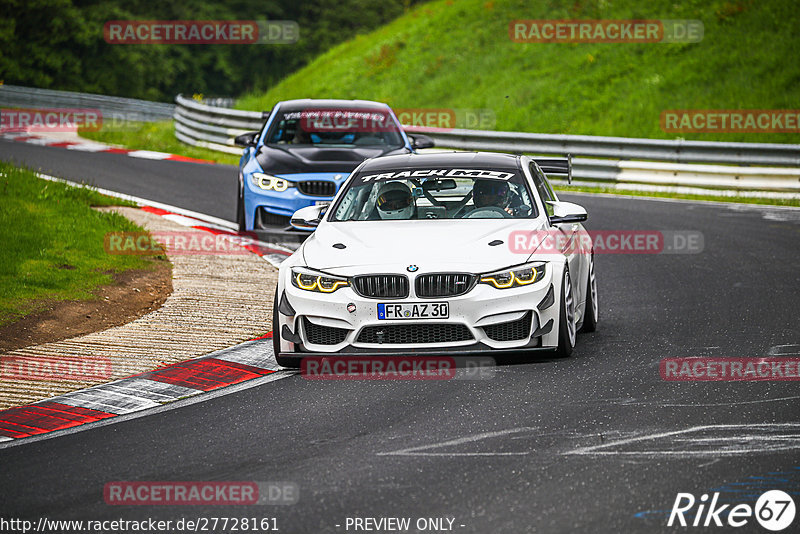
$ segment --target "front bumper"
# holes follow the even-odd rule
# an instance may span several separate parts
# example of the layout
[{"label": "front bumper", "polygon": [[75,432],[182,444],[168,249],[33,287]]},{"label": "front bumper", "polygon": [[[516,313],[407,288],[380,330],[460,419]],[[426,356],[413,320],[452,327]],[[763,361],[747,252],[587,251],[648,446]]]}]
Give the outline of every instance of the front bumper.
[{"label": "front bumper", "polygon": [[[302,290],[289,283],[283,284],[280,295],[279,324],[272,330],[281,336],[281,356],[355,355],[368,353],[386,355],[443,354],[546,349],[556,349],[560,299],[554,297],[561,280],[554,280],[551,269],[542,280],[531,286],[500,290],[484,284],[478,284],[464,295],[446,298],[419,298],[412,296],[400,300],[361,297],[350,287],[344,287],[332,293],[324,294]],[[444,302],[449,304],[449,319],[379,320],[377,311],[378,303]],[[349,313],[347,305],[355,305],[355,311]]]},{"label": "front bumper", "polygon": [[[252,173],[248,173],[244,176],[245,188],[244,202],[245,206],[245,216],[247,227],[252,229],[267,228],[274,226],[288,226],[290,218],[298,209],[322,203],[328,203],[333,199],[333,195],[322,196],[305,194],[297,187],[290,187],[284,191],[264,190],[253,184],[250,177]],[[319,173],[317,174],[284,174],[275,176],[287,180],[293,184],[303,181],[314,181],[329,182],[333,184],[336,192],[346,178],[346,174],[338,173]]]}]

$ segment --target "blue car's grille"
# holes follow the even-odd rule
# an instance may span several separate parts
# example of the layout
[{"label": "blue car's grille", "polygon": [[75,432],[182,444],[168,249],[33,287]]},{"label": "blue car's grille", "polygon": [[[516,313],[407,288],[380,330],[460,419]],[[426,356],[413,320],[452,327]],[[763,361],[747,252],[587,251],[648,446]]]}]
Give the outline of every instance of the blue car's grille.
[{"label": "blue car's grille", "polygon": [[334,182],[319,180],[307,180],[297,182],[298,190],[305,195],[314,196],[322,196],[326,197],[333,196],[336,191],[336,185]]}]

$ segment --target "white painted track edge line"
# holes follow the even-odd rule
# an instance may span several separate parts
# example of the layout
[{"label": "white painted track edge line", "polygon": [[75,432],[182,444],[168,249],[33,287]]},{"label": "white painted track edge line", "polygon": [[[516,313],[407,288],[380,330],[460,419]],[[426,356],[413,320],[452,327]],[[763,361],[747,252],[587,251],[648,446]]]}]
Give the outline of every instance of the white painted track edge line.
[{"label": "white painted track edge line", "polygon": [[[222,219],[190,210],[138,197],[101,188],[87,184],[83,184],[60,178],[55,177],[41,173],[36,173],[37,176],[45,180],[63,183],[77,187],[86,187],[105,195],[130,201],[142,205],[160,209],[195,219],[201,222],[205,222],[226,230],[238,233],[238,225],[233,222]],[[266,246],[286,252],[287,256],[291,255],[294,251],[278,243],[265,242],[258,240],[254,244]],[[259,255],[274,267],[279,268],[281,262],[276,262],[268,258],[264,255]]]},{"label": "white painted track edge line", "polygon": [[105,195],[130,201],[142,205],[161,209],[196,219],[202,221],[211,223],[236,232],[238,229],[237,225],[233,222],[212,216],[155,201],[138,197],[101,188],[88,184],[84,184],[40,173],[36,173],[37,176],[46,180],[63,183],[78,187],[86,187]]}]

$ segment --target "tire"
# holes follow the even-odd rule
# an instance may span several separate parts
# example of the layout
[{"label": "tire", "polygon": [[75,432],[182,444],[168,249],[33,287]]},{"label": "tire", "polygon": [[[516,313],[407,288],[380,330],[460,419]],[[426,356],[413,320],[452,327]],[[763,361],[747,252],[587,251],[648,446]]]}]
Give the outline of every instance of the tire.
[{"label": "tire", "polygon": [[280,353],[280,337],[279,326],[278,296],[277,298],[278,288],[276,284],[275,295],[273,305],[273,315],[272,326],[273,330],[272,334],[273,348],[276,361],[280,366],[290,368],[299,368],[301,359],[293,356],[283,357],[277,355]]},{"label": "tire", "polygon": [[585,304],[585,308],[582,328],[580,332],[595,332],[599,318],[598,294],[594,269],[593,255],[590,260],[589,269],[589,273],[587,279],[587,296]]},{"label": "tire", "polygon": [[565,268],[560,295],[561,295],[561,303],[559,317],[558,340],[558,346],[555,353],[557,358],[568,358],[572,353],[576,339],[576,329],[574,309],[574,301],[569,272],[568,268]]},{"label": "tire", "polygon": [[246,230],[245,211],[243,193],[243,185],[240,178],[239,191],[237,201],[237,214],[236,219],[238,227],[238,232],[245,232]]}]

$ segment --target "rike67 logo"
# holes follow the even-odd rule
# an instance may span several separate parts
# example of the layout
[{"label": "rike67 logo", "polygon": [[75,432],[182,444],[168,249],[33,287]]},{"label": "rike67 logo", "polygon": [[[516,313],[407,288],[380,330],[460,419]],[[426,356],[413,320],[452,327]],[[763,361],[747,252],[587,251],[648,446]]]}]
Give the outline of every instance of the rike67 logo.
[{"label": "rike67 logo", "polygon": [[791,525],[795,517],[795,503],[790,495],[780,490],[770,490],[760,496],[753,507],[749,504],[718,504],[720,493],[714,493],[710,500],[708,494],[703,494],[698,501],[692,493],[678,493],[669,517],[667,526],[683,526],[705,527],[716,526],[741,527],[750,523],[753,518],[764,528],[771,531],[782,531]]}]

